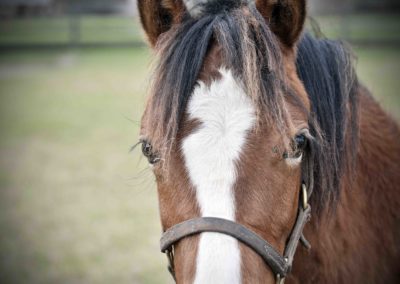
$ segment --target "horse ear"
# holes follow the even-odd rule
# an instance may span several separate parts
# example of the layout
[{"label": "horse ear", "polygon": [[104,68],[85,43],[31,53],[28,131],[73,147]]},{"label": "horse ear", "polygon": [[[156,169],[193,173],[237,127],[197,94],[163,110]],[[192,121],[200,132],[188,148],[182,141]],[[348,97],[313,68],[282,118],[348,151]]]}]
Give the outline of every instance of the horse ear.
[{"label": "horse ear", "polygon": [[267,21],[268,21],[272,31],[276,34],[283,44],[289,47],[293,47],[301,35],[306,17],[306,0],[256,0],[256,7]]},{"label": "horse ear", "polygon": [[178,15],[180,10],[183,8],[177,3],[182,1],[168,0],[138,0],[138,9],[140,17],[141,23],[147,35],[149,41],[152,47],[154,47],[160,35],[165,32],[169,30],[174,20]]}]

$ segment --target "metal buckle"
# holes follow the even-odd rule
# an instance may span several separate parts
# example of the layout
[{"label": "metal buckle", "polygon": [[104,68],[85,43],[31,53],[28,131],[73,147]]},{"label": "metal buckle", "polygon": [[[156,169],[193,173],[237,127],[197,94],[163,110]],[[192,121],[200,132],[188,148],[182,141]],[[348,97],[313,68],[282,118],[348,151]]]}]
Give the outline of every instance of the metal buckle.
[{"label": "metal buckle", "polygon": [[276,284],[284,284],[285,280],[285,277],[281,277],[280,274],[277,274],[276,279]]},{"label": "metal buckle", "polygon": [[304,210],[308,208],[309,204],[308,203],[308,197],[307,188],[305,184],[303,182],[302,187],[302,202],[303,208]]}]

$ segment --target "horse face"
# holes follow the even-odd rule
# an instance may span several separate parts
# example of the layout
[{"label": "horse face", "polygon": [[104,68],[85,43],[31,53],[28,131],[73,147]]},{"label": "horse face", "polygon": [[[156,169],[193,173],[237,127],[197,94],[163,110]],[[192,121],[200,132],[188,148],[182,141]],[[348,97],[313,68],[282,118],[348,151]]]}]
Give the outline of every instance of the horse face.
[{"label": "horse face", "polygon": [[[198,217],[218,217],[242,224],[269,242],[282,254],[295,221],[298,208],[301,183],[301,165],[310,137],[308,127],[309,102],[305,90],[296,73],[295,62],[295,45],[304,21],[304,1],[286,1],[287,6],[271,1],[257,1],[257,13],[270,22],[271,38],[262,38],[269,34],[261,29],[259,37],[248,46],[242,45],[236,59],[227,52],[229,41],[225,42],[223,38],[233,30],[223,28],[231,19],[227,16],[217,23],[211,18],[190,19],[187,30],[195,34],[194,29],[198,29],[199,38],[187,37],[183,34],[186,28],[179,29],[180,21],[184,21],[185,3],[177,1],[139,1],[142,22],[151,42],[166,58],[155,73],[160,79],[156,81],[142,120],[141,140],[143,153],[147,157],[156,177],[163,231],[181,222]],[[275,277],[266,263],[252,250],[231,237],[216,233],[201,233],[184,239],[174,245],[176,279],[178,283],[274,283]],[[237,24],[246,42],[249,30],[257,26],[252,10],[245,6],[235,8],[232,25]],[[257,65],[258,53],[253,44],[262,40],[276,42],[268,49],[267,60],[261,55],[260,59],[270,68],[271,84],[260,83],[267,75]],[[195,54],[191,57],[181,45],[208,39],[205,49],[198,49],[203,56]],[[193,73],[195,81],[188,95],[186,85],[191,85]],[[212,37],[203,36],[210,27]],[[178,58],[182,61],[183,68],[179,68]],[[173,44],[180,36],[182,42]],[[196,21],[205,21],[201,27]],[[161,43],[157,42],[162,33]],[[201,65],[197,70],[193,65]]]}]

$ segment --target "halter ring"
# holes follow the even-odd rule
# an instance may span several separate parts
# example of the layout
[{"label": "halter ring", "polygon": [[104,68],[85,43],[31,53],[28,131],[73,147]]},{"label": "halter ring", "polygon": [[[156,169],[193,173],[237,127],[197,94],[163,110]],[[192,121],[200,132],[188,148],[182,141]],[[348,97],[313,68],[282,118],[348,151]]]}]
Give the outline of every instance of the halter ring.
[{"label": "halter ring", "polygon": [[309,205],[308,202],[308,197],[307,188],[305,184],[303,182],[302,187],[302,201],[303,209],[307,209]]}]

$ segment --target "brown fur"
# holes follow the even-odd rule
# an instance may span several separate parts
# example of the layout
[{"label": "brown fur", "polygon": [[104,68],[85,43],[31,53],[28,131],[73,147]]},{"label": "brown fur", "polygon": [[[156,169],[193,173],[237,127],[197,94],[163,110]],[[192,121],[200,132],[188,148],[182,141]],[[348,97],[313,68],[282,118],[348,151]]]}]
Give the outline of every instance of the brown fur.
[{"label": "brown fur", "polygon": [[274,32],[281,39],[282,43],[292,48],[297,41],[302,30],[306,16],[306,0],[256,0],[256,4],[257,8],[266,20],[269,21],[271,28]]},{"label": "brown fur", "polygon": [[309,253],[299,248],[295,261],[293,273],[288,283],[399,283],[400,279],[400,192],[399,188],[400,180],[400,131],[398,125],[382,110],[365,89],[360,89],[361,94],[360,103],[360,147],[356,172],[357,176],[345,176],[345,182],[343,186],[341,198],[335,215],[325,214],[319,218],[314,217],[313,222],[307,226],[305,234],[314,246]]},{"label": "brown fur", "polygon": [[[157,180],[160,210],[163,232],[174,225],[193,218],[200,217],[200,213],[192,187],[187,179],[187,175],[183,160],[179,149],[174,149],[174,153],[179,153],[170,159],[171,166],[174,170],[170,172],[171,174],[167,183],[161,171],[160,165],[156,165],[154,171]],[[195,272],[195,261],[197,253],[198,236],[194,236],[177,243],[174,247],[176,277],[183,283],[192,283]],[[199,124],[195,121],[188,121],[183,128],[178,141],[192,132]],[[147,129],[145,126],[142,131],[145,136]]]},{"label": "brown fur", "polygon": [[[300,189],[300,172],[298,168],[294,169],[287,166],[282,157],[282,152],[285,146],[280,140],[282,136],[264,122],[258,130],[251,133],[248,142],[238,165],[238,178],[235,187],[235,196],[237,213],[236,218],[237,222],[246,226],[261,236],[275,247],[282,255],[285,247],[285,243],[288,238],[295,221],[298,205],[299,191],[293,192],[293,188]],[[241,245],[242,265],[242,283],[274,283],[275,277],[260,257],[245,245]],[[288,103],[289,112],[291,116],[291,135],[293,136],[307,125],[307,118],[303,111]],[[298,93],[306,106],[308,104],[307,97],[300,81],[292,80],[293,87]],[[289,71],[295,70],[288,60],[285,69]],[[277,146],[281,151],[275,152]],[[260,153],[269,153],[261,156]]]},{"label": "brown fur", "polygon": [[[382,110],[365,89],[360,88],[360,142],[355,171],[348,169],[343,177],[340,199],[334,213],[326,209],[320,216],[315,216],[305,229],[305,234],[313,246],[310,252],[299,246],[292,273],[286,283],[400,283],[400,277],[400,142],[400,130],[397,124]],[[300,168],[291,168],[283,161],[282,154],[288,146],[281,132],[265,117],[259,116],[259,125],[249,135],[247,144],[237,165],[237,181],[235,185],[236,221],[257,233],[282,253],[296,218],[300,184]],[[154,171],[157,178],[162,226],[164,230],[180,222],[200,216],[200,211],[196,201],[195,193],[188,177],[180,149],[181,141],[198,127],[198,122],[189,120],[185,115],[181,122],[165,173],[161,164],[156,165]],[[271,21],[273,30],[278,37],[283,58],[283,67],[287,82],[305,107],[310,110],[310,102],[296,71],[295,62],[296,55],[295,44],[302,30],[305,14],[305,1],[260,1],[256,5],[268,22],[274,14],[273,9],[278,4],[289,9],[280,12],[280,20]],[[175,247],[175,264],[178,283],[192,283],[196,270],[195,264],[199,236],[194,236],[180,241]],[[275,279],[269,268],[256,253],[244,245],[240,245],[242,261],[242,283],[274,283]],[[159,13],[160,6],[157,1],[139,1],[142,21],[151,43],[155,44],[160,34],[165,31],[153,9]],[[309,124],[307,114],[298,105],[286,98],[283,103],[287,117],[288,135],[292,137]],[[208,84],[219,78],[218,68],[223,64],[221,51],[214,41],[198,78]],[[152,125],[157,109],[149,110],[150,102],[142,120],[142,135],[149,137],[154,136]],[[164,1],[162,8],[172,12],[174,19],[178,19],[182,12],[178,1]]]},{"label": "brown fur", "polygon": [[138,9],[141,16],[140,19],[149,41],[150,45],[154,47],[155,46],[160,35],[164,33],[169,30],[174,23],[178,23],[182,14],[184,10],[184,7],[181,1],[171,0],[160,0],[156,1],[146,0],[138,0]]}]

